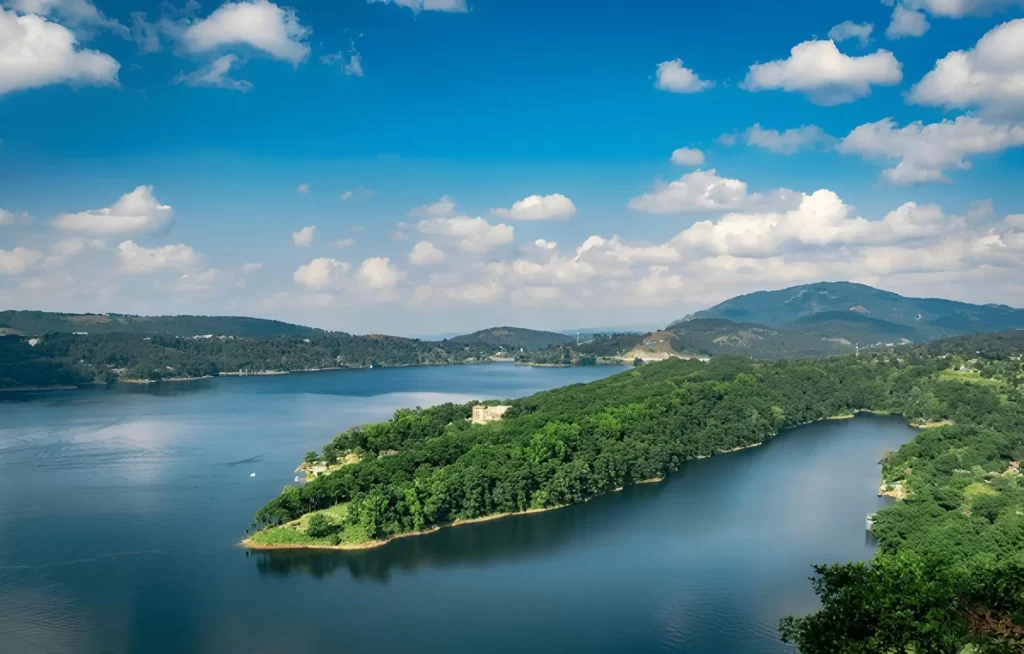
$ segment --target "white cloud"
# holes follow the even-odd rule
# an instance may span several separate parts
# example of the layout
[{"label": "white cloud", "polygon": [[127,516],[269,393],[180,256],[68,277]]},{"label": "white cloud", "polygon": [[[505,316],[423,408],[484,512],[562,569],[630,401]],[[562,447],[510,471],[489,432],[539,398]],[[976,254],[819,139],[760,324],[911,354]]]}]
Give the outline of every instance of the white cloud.
[{"label": "white cloud", "polygon": [[494,280],[490,280],[486,282],[447,286],[440,286],[422,285],[416,288],[410,300],[410,304],[417,305],[447,303],[489,304],[495,302],[503,297],[505,290],[501,284]]},{"label": "white cloud", "polygon": [[146,274],[169,268],[184,268],[198,264],[200,257],[191,247],[184,244],[169,245],[153,248],[145,248],[128,239],[118,245],[118,252],[122,269],[126,272]]},{"label": "white cloud", "polygon": [[491,248],[509,243],[514,240],[514,227],[503,224],[491,225],[485,218],[464,216],[458,216],[450,218],[436,218],[420,221],[417,226],[422,233],[439,235],[458,240],[458,244],[461,249],[468,252],[485,252]]},{"label": "white cloud", "polygon": [[345,276],[350,270],[350,265],[333,258],[315,258],[308,264],[299,266],[293,274],[293,281],[311,290],[317,291],[340,286]]},{"label": "white cloud", "polygon": [[292,233],[292,240],[294,245],[300,247],[307,247],[312,243],[316,230],[316,226],[306,226],[298,231]]},{"label": "white cloud", "polygon": [[340,196],[340,200],[346,201],[352,198],[354,193],[350,190],[348,190],[343,192]]},{"label": "white cloud", "polygon": [[261,269],[262,269],[262,263],[254,262],[249,262],[251,263],[246,263],[241,266],[240,272],[243,276],[251,274]]},{"label": "white cloud", "polygon": [[11,275],[18,275],[23,273],[38,262],[41,258],[41,253],[37,251],[20,247],[17,247],[11,250],[6,250],[0,249],[0,274]]},{"label": "white cloud", "polygon": [[499,208],[490,210],[492,214],[512,220],[551,220],[568,219],[576,213],[576,208],[568,197],[557,193],[544,196],[532,195],[514,203],[510,209]]},{"label": "white cloud", "polygon": [[654,191],[631,199],[629,203],[629,208],[640,211],[657,214],[665,214],[728,210],[767,204],[787,204],[792,202],[794,197],[791,191],[780,189],[767,196],[759,194],[748,195],[746,183],[736,179],[719,177],[714,169],[693,171],[667,184],[659,182]]},{"label": "white cloud", "polygon": [[1024,46],[1024,19],[1016,19],[997,26],[985,34],[971,50],[951,52],[937,62],[933,70],[911,89],[908,99],[912,103],[950,108],[980,107],[993,113],[1024,115]]},{"label": "white cloud", "polygon": [[874,27],[872,23],[858,23],[847,20],[831,28],[828,33],[828,38],[835,42],[840,42],[849,39],[857,39],[862,46],[868,44]]},{"label": "white cloud", "polygon": [[533,244],[538,248],[545,250],[551,250],[557,248],[557,243],[553,241],[549,241],[545,239],[536,239]]},{"label": "white cloud", "polygon": [[70,214],[62,214],[55,219],[54,224],[60,229],[101,234],[134,234],[161,230],[170,225],[173,214],[172,207],[168,205],[161,205],[153,194],[153,186],[138,186],[131,192],[124,195],[111,207]]},{"label": "white cloud", "polygon": [[747,257],[762,257],[774,255],[795,248],[823,248],[835,245],[858,245],[893,242],[938,234],[943,228],[948,226],[946,217],[937,206],[906,203],[880,221],[872,221],[852,216],[852,208],[844,203],[834,192],[824,189],[803,196],[800,206],[787,212],[727,214],[717,221],[701,221],[683,231],[671,241],[674,246],[683,250],[694,250],[708,254]]},{"label": "white cloud", "polygon": [[332,247],[336,248],[341,249],[347,248],[353,246],[355,243],[354,239],[350,238],[345,238],[336,240],[332,243]]},{"label": "white cloud", "polygon": [[335,53],[325,54],[320,57],[321,62],[328,65],[333,65],[340,62],[342,72],[347,76],[352,76],[363,77],[364,73],[361,54],[355,48],[354,42],[351,42],[350,52],[347,54],[341,51]]},{"label": "white cloud", "polygon": [[701,166],[705,160],[705,154],[700,150],[695,148],[684,147],[674,150],[671,156],[671,163],[678,165],[693,167]]},{"label": "white cloud", "polygon": [[9,7],[23,14],[34,14],[47,17],[53,15],[59,16],[63,23],[79,29],[93,27],[108,29],[125,38],[130,37],[128,28],[116,20],[108,18],[89,0],[12,0],[6,3]]},{"label": "white cloud", "polygon": [[406,278],[406,274],[391,263],[388,257],[373,257],[363,261],[357,271],[356,276],[361,284],[365,287],[374,290],[386,290],[391,289]]},{"label": "white cloud", "polygon": [[833,41],[804,41],[792,48],[789,58],[751,66],[741,87],[750,91],[781,90],[804,93],[813,103],[828,106],[850,102],[870,94],[872,85],[892,86],[902,81],[902,67],[890,51],[882,50],[863,56],[848,56],[840,52]]},{"label": "white cloud", "polygon": [[643,303],[658,304],[667,304],[673,302],[676,298],[687,290],[688,283],[681,275],[674,273],[667,266],[649,266],[648,274],[636,281],[632,298]]},{"label": "white cloud", "polygon": [[890,184],[902,185],[933,181],[949,181],[945,174],[947,169],[968,169],[972,163],[965,158],[971,155],[996,153],[1009,148],[1024,145],[1024,127],[987,123],[978,117],[962,116],[953,121],[947,120],[926,125],[918,121],[899,129],[891,118],[859,126],[841,141],[838,148],[841,153],[859,155],[865,159],[900,160],[895,167],[883,170],[882,175]]},{"label": "white cloud", "polygon": [[456,205],[454,201],[448,194],[444,195],[436,202],[419,206],[411,210],[408,214],[412,217],[421,218],[432,218],[445,216],[449,216],[454,212]]},{"label": "white cloud", "polygon": [[919,37],[926,33],[930,26],[926,16],[923,12],[908,8],[902,4],[897,4],[894,8],[889,26],[885,32],[888,39],[897,39],[905,37]]},{"label": "white cloud", "polygon": [[19,15],[0,7],[0,96],[10,92],[64,83],[75,86],[98,85],[118,86],[119,63],[106,53],[80,48],[74,34],[65,27],[34,14]]},{"label": "white cloud", "polygon": [[445,253],[429,241],[424,240],[419,242],[413,247],[408,256],[410,264],[418,266],[425,266],[436,265],[444,262],[446,258]]},{"label": "white cloud", "polygon": [[182,274],[174,284],[173,289],[179,292],[194,293],[200,293],[208,291],[218,287],[225,287],[229,285],[231,281],[231,275],[225,271],[215,268],[210,268],[199,272]]},{"label": "white cloud", "polygon": [[618,235],[613,235],[609,240],[597,235],[588,237],[576,250],[576,260],[591,259],[597,257],[602,264],[613,263],[630,265],[668,263],[681,261],[682,256],[678,250],[669,244],[649,245],[629,245]]},{"label": "white cloud", "polygon": [[684,67],[681,59],[660,62],[657,66],[655,87],[662,90],[678,93],[697,93],[713,86],[713,82],[703,80],[691,69]]},{"label": "white cloud", "polygon": [[1013,7],[1024,7],[1024,0],[902,0],[904,4],[914,9],[923,9],[936,16],[951,18],[961,18],[967,16],[984,16]]},{"label": "white cloud", "polygon": [[308,194],[310,191],[310,186],[306,183],[301,183],[296,188],[296,192],[300,194]]},{"label": "white cloud", "polygon": [[803,125],[799,127],[780,131],[762,128],[758,122],[744,132],[745,144],[762,148],[778,154],[793,154],[801,150],[813,148],[817,146],[830,146],[834,140],[819,127],[815,125]]},{"label": "white cloud", "polygon": [[227,54],[216,59],[208,65],[187,74],[183,72],[176,76],[174,80],[176,84],[184,84],[191,87],[207,87],[222,88],[246,93],[252,90],[252,85],[249,81],[235,79],[229,76],[231,70],[239,61],[238,57],[232,54]]},{"label": "white cloud", "polygon": [[391,3],[401,7],[409,8],[415,13],[422,11],[434,11],[456,13],[462,13],[468,11],[466,0],[367,0],[369,4],[380,3],[384,4]]},{"label": "white cloud", "polygon": [[182,43],[190,52],[206,52],[223,46],[244,44],[265,52],[276,58],[297,64],[306,58],[310,50],[307,39],[311,31],[302,25],[293,9],[281,7],[267,0],[243,0],[238,2],[226,2],[207,17],[188,26],[181,35]]},{"label": "white cloud", "polygon": [[356,53],[351,56],[348,62],[344,65],[343,70],[346,76],[351,76],[364,77],[364,72],[362,66],[362,59],[360,54]]},{"label": "white cloud", "polygon": [[0,209],[0,226],[9,226],[14,224],[15,220],[15,215],[11,212],[6,210]]}]

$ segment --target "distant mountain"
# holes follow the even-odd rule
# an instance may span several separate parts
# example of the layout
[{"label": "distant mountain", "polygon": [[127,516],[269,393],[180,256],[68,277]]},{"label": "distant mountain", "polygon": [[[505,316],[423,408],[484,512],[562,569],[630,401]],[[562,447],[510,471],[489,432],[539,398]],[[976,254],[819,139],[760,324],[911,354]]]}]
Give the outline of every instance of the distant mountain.
[{"label": "distant mountain", "polygon": [[0,311],[0,329],[7,333],[15,333],[28,336],[38,336],[48,333],[71,333],[82,332],[92,334],[126,333],[153,334],[182,337],[211,334],[247,338],[303,337],[327,333],[321,330],[278,321],[245,317],[199,316],[186,315],[172,316],[142,316],[123,314],[80,314],[34,311]]},{"label": "distant mountain", "polygon": [[515,349],[538,350],[560,345],[575,343],[576,337],[560,333],[504,326],[486,329],[448,339],[448,343],[471,345],[483,345]]},{"label": "distant mountain", "polygon": [[664,331],[675,336],[673,347],[677,352],[707,355],[738,354],[760,359],[820,356],[850,352],[854,349],[852,343],[841,339],[828,338],[754,323],[739,323],[723,319],[693,319],[673,323]]},{"label": "distant mountain", "polygon": [[749,322],[825,338],[840,338],[862,345],[906,341],[921,342],[958,335],[1024,328],[1024,310],[996,304],[980,305],[935,298],[911,298],[865,285],[847,282],[824,282],[798,286],[776,291],[762,291],[736,297],[703,311],[693,314],[689,319],[726,319],[738,322]]}]

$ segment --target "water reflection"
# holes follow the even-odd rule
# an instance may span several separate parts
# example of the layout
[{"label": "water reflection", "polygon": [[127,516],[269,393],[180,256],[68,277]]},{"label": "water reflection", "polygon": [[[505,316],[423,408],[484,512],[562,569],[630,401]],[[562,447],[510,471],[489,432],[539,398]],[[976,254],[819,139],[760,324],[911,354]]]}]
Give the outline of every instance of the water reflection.
[{"label": "water reflection", "polygon": [[294,574],[307,574],[319,580],[343,569],[356,579],[387,583],[395,570],[410,574],[425,565],[435,568],[519,561],[563,551],[578,542],[596,543],[613,536],[631,521],[623,519],[636,510],[636,504],[651,500],[665,492],[666,484],[651,484],[628,488],[621,492],[597,498],[586,504],[566,507],[553,511],[519,516],[443,529],[429,535],[397,539],[382,547],[351,551],[283,550],[253,553],[257,570],[262,575],[286,576]]}]

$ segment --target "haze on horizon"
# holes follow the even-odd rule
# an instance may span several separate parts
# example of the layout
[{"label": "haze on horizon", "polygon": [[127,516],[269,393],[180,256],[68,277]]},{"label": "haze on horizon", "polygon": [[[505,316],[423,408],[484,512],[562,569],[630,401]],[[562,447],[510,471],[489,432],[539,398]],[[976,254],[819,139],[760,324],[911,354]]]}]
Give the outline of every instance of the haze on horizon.
[{"label": "haze on horizon", "polygon": [[60,311],[258,316],[355,333],[423,334],[464,332],[505,323],[541,329],[663,324],[736,295],[826,280],[860,282],[909,296],[1024,306],[1024,204],[1019,191],[1024,135],[1024,3],[1017,0],[909,0],[826,3],[797,0],[783,14],[769,3],[746,0],[726,6],[645,0],[590,7],[542,0],[349,0],[342,2],[121,3],[114,0],[0,0],[0,245],[0,308]]}]

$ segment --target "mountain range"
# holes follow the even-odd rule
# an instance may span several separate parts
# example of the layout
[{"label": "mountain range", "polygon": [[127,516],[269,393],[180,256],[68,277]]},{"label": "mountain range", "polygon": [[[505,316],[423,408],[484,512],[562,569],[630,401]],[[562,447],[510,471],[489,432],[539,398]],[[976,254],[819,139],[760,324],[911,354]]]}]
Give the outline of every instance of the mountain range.
[{"label": "mountain range", "polygon": [[761,359],[822,356],[852,352],[858,347],[885,347],[977,333],[1024,329],[1024,311],[1003,305],[979,305],[934,298],[912,298],[860,284],[844,282],[824,282],[738,296],[649,333],[607,332],[579,336],[510,326],[496,327],[444,339],[426,340],[376,335],[353,335],[258,318],[205,316],[137,316],[121,314],[78,314],[25,311],[0,311],[0,388],[133,379],[153,379],[267,371],[473,362],[508,356],[527,364],[585,365],[602,361],[656,360],[674,356],[700,357],[732,354]]}]

